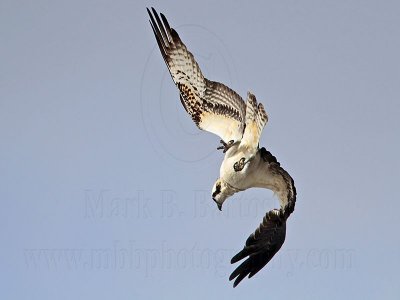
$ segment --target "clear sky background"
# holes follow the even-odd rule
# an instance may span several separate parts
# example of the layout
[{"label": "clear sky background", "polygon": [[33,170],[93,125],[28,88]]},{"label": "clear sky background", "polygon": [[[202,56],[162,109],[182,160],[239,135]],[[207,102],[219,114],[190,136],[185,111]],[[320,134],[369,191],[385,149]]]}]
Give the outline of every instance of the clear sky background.
[{"label": "clear sky background", "polygon": [[[249,3],[202,1],[145,2],[139,1],[0,1],[0,239],[0,299],[399,299],[400,242],[399,237],[400,121],[400,6],[398,1],[262,1]],[[206,77],[226,83],[244,97],[250,89],[265,106],[270,118],[260,143],[271,151],[294,178],[298,193],[296,209],[288,221],[286,243],[271,263],[250,280],[245,280],[234,290],[227,278],[235,267],[229,264],[231,257],[242,248],[247,237],[257,227],[266,211],[279,205],[269,190],[249,190],[231,197],[220,213],[210,195],[223,155],[215,150],[220,138],[198,131],[181,106],[178,93],[168,74],[149,24],[145,6],[154,6],[165,15],[197,59]]]}]

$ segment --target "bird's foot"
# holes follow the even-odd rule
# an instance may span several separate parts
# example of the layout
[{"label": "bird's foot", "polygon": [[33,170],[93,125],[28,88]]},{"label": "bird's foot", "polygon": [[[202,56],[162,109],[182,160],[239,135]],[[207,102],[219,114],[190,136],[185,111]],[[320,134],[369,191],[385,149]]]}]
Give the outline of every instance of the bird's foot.
[{"label": "bird's foot", "polygon": [[239,161],[235,163],[233,167],[235,171],[235,172],[239,172],[240,171],[244,168],[245,164],[245,157],[242,157]]},{"label": "bird's foot", "polygon": [[223,149],[223,153],[226,153],[231,146],[233,145],[234,141],[235,140],[231,140],[227,143],[226,143],[222,140],[220,140],[220,143],[223,144],[216,149],[218,150]]}]

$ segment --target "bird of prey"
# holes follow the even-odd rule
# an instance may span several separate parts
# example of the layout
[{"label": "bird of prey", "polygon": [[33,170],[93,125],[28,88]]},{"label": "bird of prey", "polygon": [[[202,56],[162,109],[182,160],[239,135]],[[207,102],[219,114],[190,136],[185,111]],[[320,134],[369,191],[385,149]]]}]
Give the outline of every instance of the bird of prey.
[{"label": "bird of prey", "polygon": [[245,259],[230,275],[229,280],[234,280],[233,286],[236,287],[247,275],[249,279],[265,266],[279,250],[284,242],[286,234],[286,221],[295,208],[296,196],[296,191],[292,177],[282,168],[276,158],[264,148],[259,148],[259,141],[261,133],[268,120],[267,115],[262,104],[257,102],[256,98],[252,93],[248,92],[246,102],[234,91],[225,85],[205,78],[193,55],[187,48],[180,38],[177,32],[171,27],[163,14],[158,15],[156,9],[147,10],[150,18],[150,22],[159,48],[173,80],[179,90],[181,103],[196,125],[201,129],[218,135],[221,139],[221,146],[216,149],[222,149],[225,154],[220,170],[220,176],[216,181],[212,189],[212,197],[220,210],[225,200],[234,194],[253,187],[270,189],[279,197],[280,207],[267,212],[258,228],[247,239],[244,248],[231,259],[232,264]]}]

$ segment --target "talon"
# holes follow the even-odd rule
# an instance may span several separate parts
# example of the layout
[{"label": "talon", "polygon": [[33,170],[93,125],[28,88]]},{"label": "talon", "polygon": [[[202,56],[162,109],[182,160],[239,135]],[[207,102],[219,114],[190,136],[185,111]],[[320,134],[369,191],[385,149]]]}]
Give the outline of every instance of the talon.
[{"label": "talon", "polygon": [[222,145],[217,148],[217,150],[224,149],[228,146],[227,145],[223,140],[220,140],[220,142]]},{"label": "talon", "polygon": [[221,140],[220,143],[223,144],[218,147],[217,146],[217,150],[225,149],[226,147],[226,143]]},{"label": "talon", "polygon": [[233,167],[235,168],[233,169],[237,172],[241,171],[244,168],[245,164],[245,159],[243,156],[239,161],[235,163]]},{"label": "talon", "polygon": [[222,145],[217,148],[217,150],[221,150],[222,149],[224,154],[225,153],[226,153],[231,146],[233,145],[234,141],[235,140],[231,140],[227,143],[226,143],[222,140],[220,140],[220,142]]}]

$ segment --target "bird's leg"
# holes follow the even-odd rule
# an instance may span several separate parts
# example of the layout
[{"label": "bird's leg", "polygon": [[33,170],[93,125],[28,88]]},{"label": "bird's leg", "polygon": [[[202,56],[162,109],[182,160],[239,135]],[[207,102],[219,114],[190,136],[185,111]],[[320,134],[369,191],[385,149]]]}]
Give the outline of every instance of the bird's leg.
[{"label": "bird's leg", "polygon": [[231,140],[227,143],[226,143],[222,140],[220,140],[220,143],[223,144],[216,149],[218,150],[223,149],[223,153],[226,153],[229,148],[233,145],[234,141],[235,140]]},{"label": "bird's leg", "polygon": [[237,172],[238,172],[242,170],[247,162],[248,162],[250,161],[245,162],[245,157],[242,157],[239,161],[235,163],[233,167],[236,173]]}]

